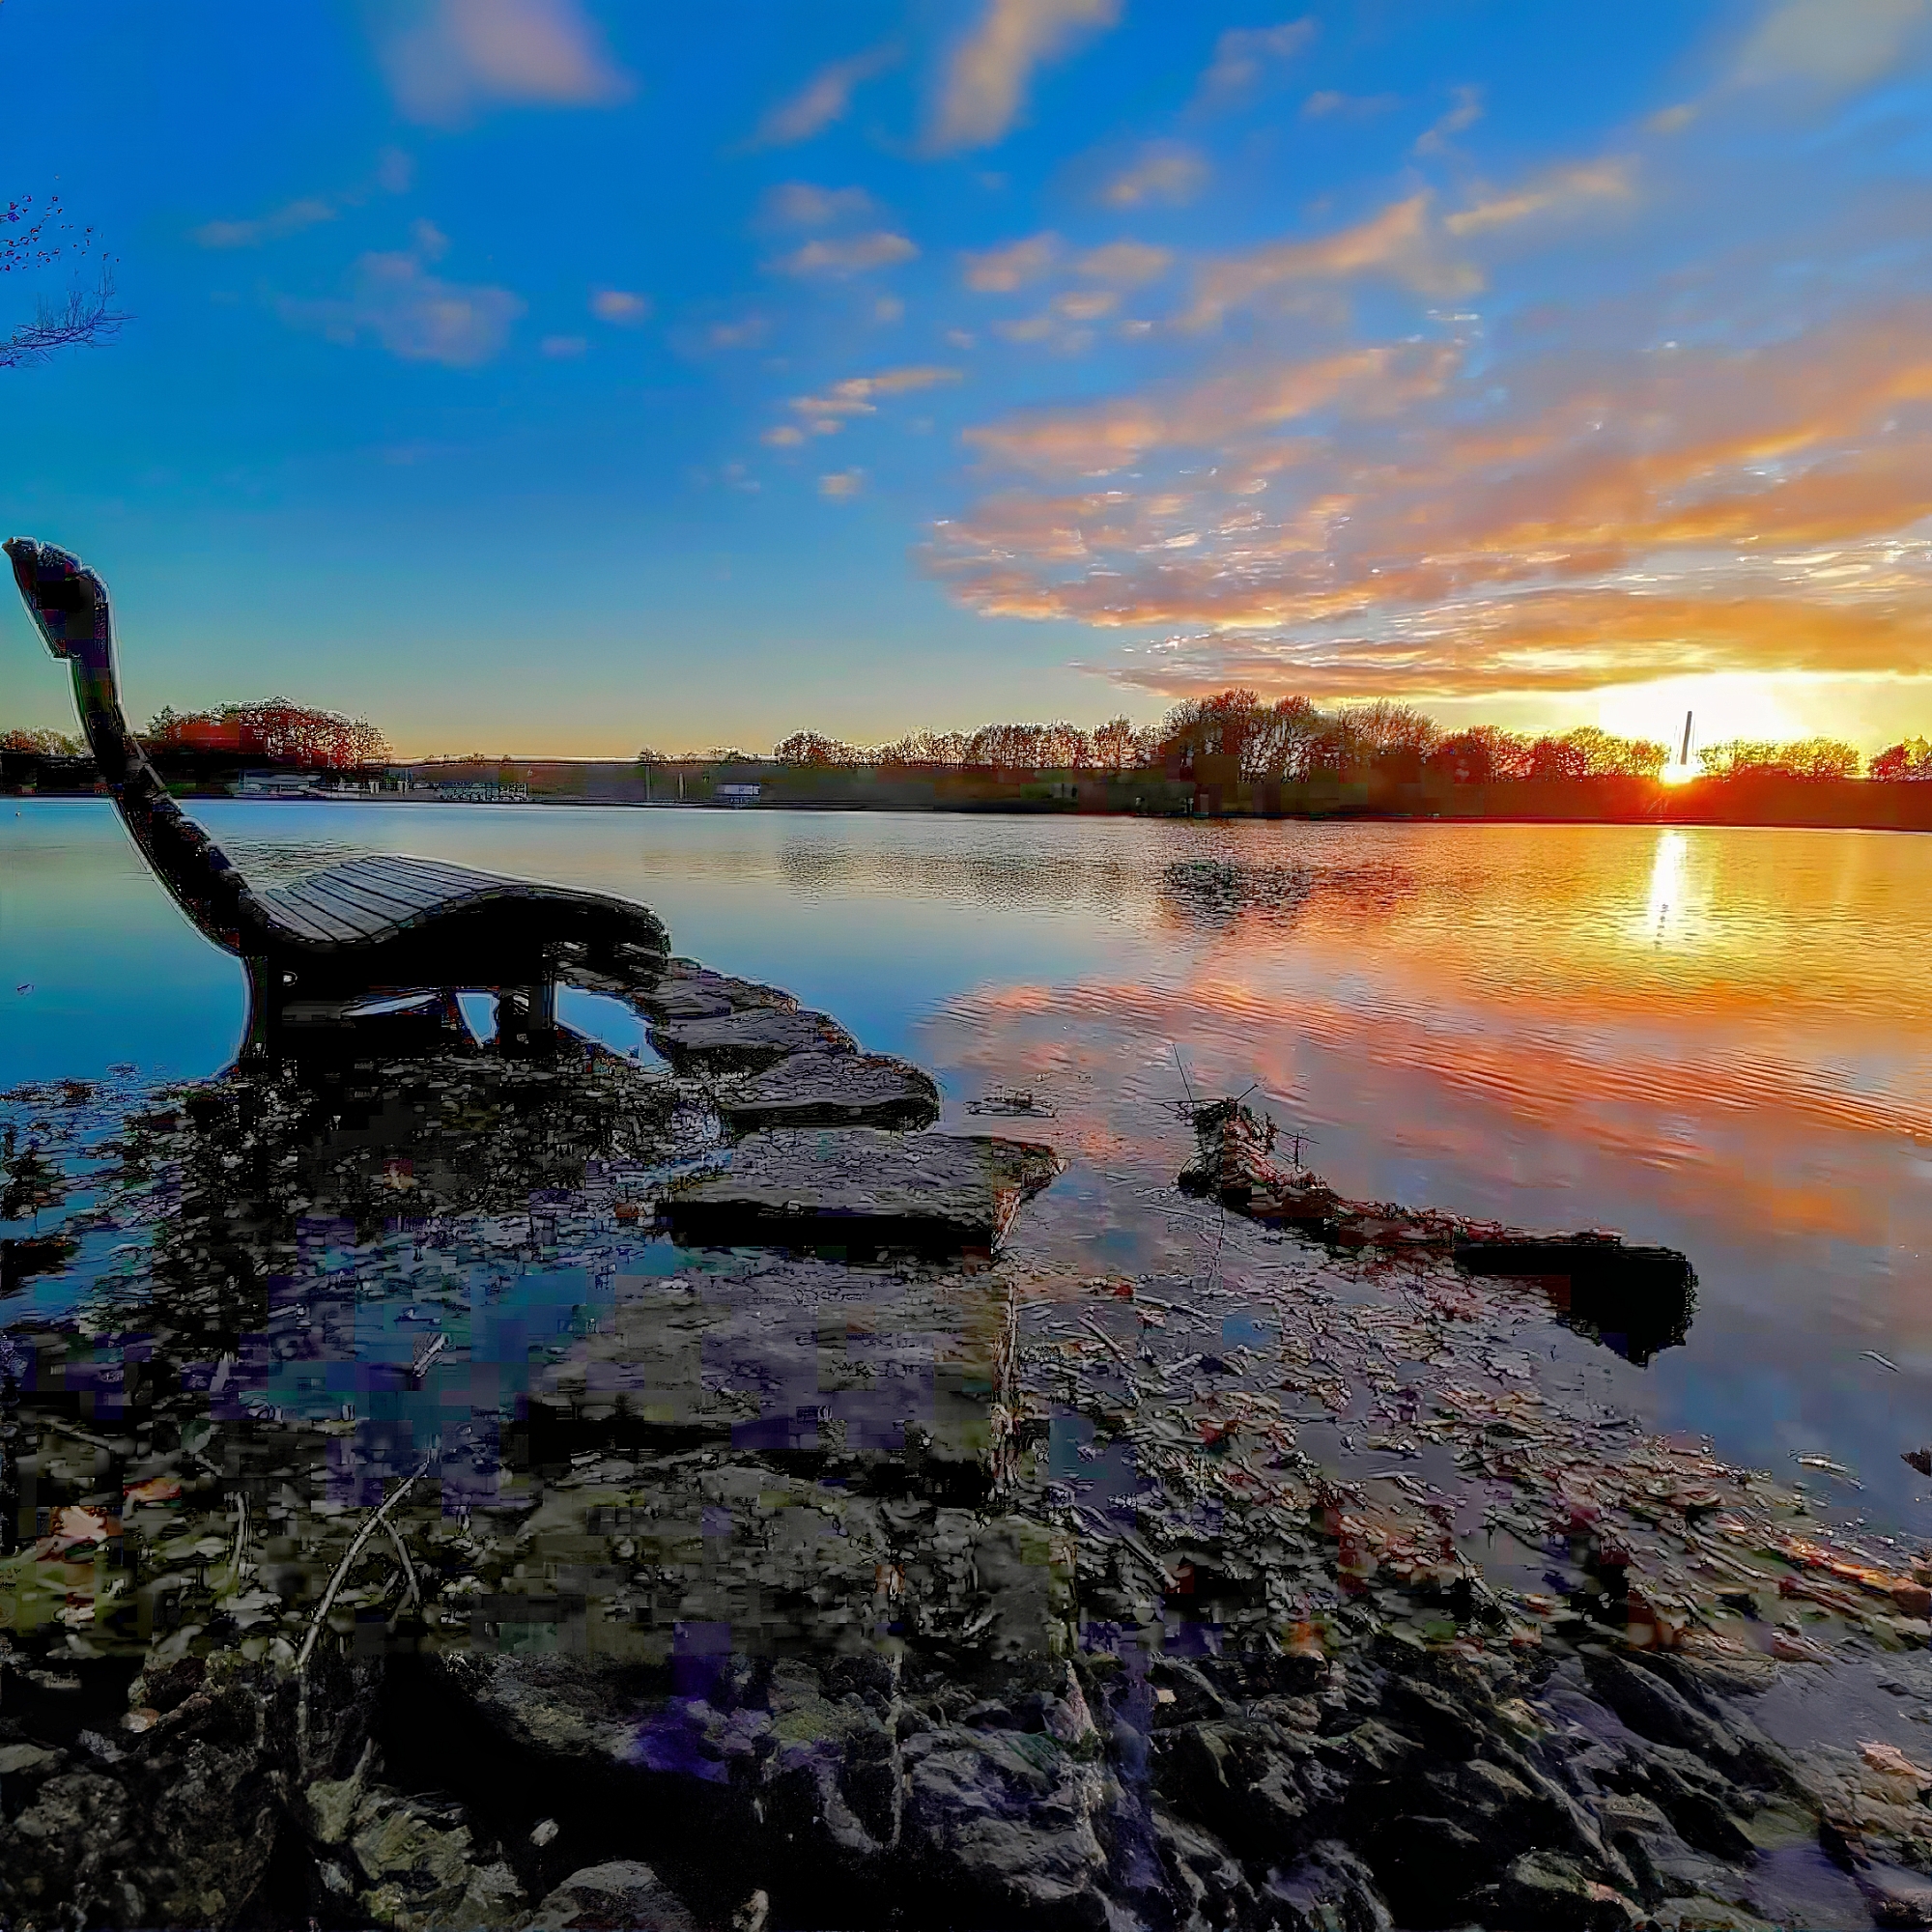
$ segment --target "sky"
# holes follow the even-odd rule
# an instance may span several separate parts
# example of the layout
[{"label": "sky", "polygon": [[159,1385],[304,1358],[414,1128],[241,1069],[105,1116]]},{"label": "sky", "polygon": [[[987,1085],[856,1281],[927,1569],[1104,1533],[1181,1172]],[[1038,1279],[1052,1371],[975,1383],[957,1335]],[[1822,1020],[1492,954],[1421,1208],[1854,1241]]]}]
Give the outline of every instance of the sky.
[{"label": "sky", "polygon": [[[1694,707],[1699,740],[1830,731],[1872,749],[1932,724],[1932,0],[1365,0],[1282,7],[1238,0],[772,0],[686,12],[609,0],[317,0],[303,7],[0,0],[0,202],[52,195],[109,250],[126,327],[111,342],[0,374],[0,523],[80,553],[111,584],[134,715],[278,695],[373,720],[401,751],[583,755],[768,746],[802,727],[863,743],[1006,719],[1153,720],[1175,699],[1223,688],[1419,702],[1444,723],[1604,726],[1671,740]],[[0,611],[0,725],[71,725],[65,684],[14,610]],[[0,333],[92,266],[72,257],[0,280]]]}]

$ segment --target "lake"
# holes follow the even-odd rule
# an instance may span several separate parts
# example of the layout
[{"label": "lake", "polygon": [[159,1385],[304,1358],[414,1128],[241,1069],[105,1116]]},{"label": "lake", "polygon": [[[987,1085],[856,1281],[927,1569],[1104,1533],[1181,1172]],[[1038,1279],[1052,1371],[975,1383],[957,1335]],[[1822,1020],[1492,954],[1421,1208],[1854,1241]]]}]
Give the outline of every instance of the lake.
[{"label": "lake", "polygon": [[[1663,1429],[1709,1433],[1721,1455],[1797,1477],[1796,1455],[1832,1457],[1860,1480],[1814,1477],[1820,1499],[1895,1530],[1932,1530],[1926,1485],[1900,1458],[1932,1438],[1932,839],[1859,832],[1515,825],[1180,823],[1133,820],[283,803],[196,807],[213,836],[251,867],[288,871],[359,848],[411,852],[626,894],[656,908],[681,953],[783,986],[842,1021],[867,1047],[914,1058],[941,1081],[948,1126],[998,1127],[967,1110],[988,1093],[1026,1089],[1053,1118],[1012,1127],[1055,1141],[1075,1165],[1033,1213],[1055,1248],[1085,1240],[1095,1266],[1130,1266],[1146,1248],[1136,1208],[1192,1151],[1177,1101],[1249,1090],[1341,1192],[1544,1227],[1603,1226],[1687,1251],[1700,1278],[1690,1342],[1641,1368],[1585,1350],[1614,1398]],[[147,1076],[202,1077],[230,1062],[243,1028],[242,973],[190,930],[145,870],[104,801],[9,801],[0,807],[0,1088],[133,1064]],[[642,1036],[615,1004],[572,995],[564,1017],[626,1049]]]}]

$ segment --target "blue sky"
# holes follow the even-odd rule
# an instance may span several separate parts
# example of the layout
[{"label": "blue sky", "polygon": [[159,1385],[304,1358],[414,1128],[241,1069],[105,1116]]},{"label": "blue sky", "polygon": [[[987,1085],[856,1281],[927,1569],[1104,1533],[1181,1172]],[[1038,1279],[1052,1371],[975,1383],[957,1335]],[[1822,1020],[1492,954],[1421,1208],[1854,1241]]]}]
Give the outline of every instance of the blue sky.
[{"label": "blue sky", "polygon": [[[1924,515],[1932,509],[1932,243],[1927,0],[1638,0],[1616,6],[1389,0],[1293,8],[1112,0],[857,0],[681,11],[599,0],[370,0],[294,7],[0,0],[11,105],[0,138],[0,197],[55,192],[110,245],[128,326],[114,343],[0,375],[0,523],[78,550],[114,586],[135,712],[279,694],[373,718],[402,749],[587,753],[769,744],[804,725],[863,741],[1009,717],[1151,718],[1176,696],[1236,682],[1321,698],[1411,696],[1441,715],[1669,732],[1690,700],[1704,736],[1829,728],[1876,744],[1932,724]],[[0,724],[66,724],[66,694],[18,614],[0,619]],[[80,264],[0,280],[2,330]]]}]

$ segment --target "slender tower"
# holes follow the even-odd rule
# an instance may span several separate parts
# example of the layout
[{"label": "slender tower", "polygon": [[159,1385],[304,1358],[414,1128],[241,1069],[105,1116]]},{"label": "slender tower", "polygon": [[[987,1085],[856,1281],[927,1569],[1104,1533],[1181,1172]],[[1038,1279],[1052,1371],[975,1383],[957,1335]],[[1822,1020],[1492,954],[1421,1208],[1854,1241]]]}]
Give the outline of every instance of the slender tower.
[{"label": "slender tower", "polygon": [[1687,709],[1679,764],[1688,766],[1690,752],[1692,727],[1692,712]]}]

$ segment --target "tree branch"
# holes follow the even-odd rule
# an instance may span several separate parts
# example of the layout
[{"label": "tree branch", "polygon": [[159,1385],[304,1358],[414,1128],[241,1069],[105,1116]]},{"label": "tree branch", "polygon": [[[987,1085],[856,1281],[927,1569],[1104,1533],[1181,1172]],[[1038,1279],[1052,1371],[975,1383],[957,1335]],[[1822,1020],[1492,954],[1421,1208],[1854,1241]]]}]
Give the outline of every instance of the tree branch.
[{"label": "tree branch", "polygon": [[96,288],[72,289],[59,305],[42,300],[33,321],[17,327],[10,335],[0,338],[0,369],[27,366],[43,361],[55,351],[71,346],[93,346],[114,335],[129,318],[113,307],[114,285],[111,273],[104,270]]}]

